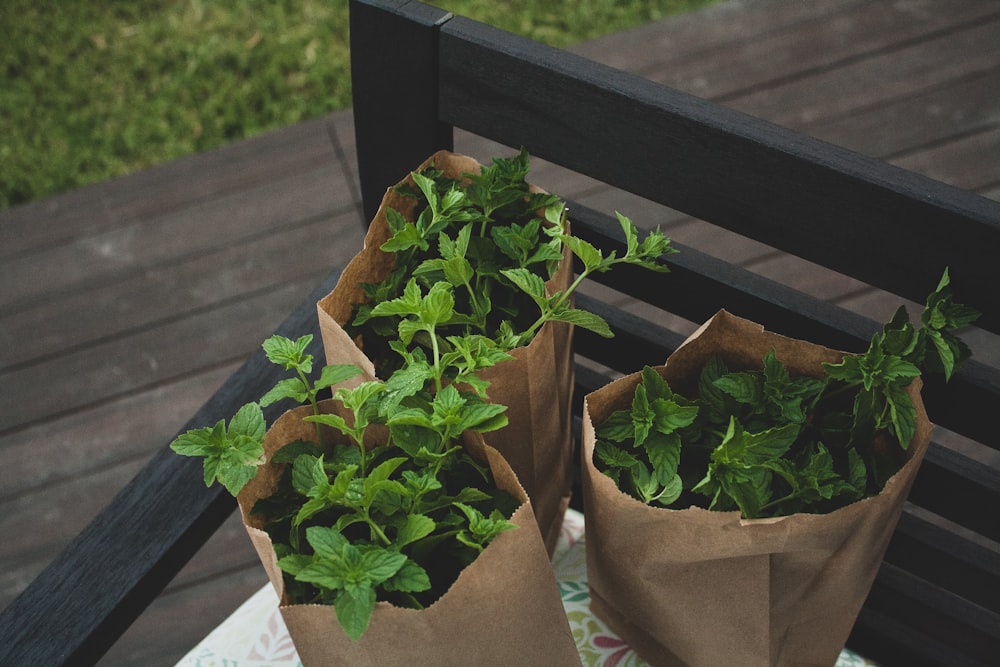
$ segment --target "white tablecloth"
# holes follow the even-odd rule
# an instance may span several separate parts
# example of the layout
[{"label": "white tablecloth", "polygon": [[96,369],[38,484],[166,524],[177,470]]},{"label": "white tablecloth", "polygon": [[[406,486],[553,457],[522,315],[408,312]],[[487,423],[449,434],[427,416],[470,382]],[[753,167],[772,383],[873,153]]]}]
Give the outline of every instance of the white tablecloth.
[{"label": "white tablecloth", "polygon": [[[178,667],[302,667],[277,607],[277,597],[269,583],[250,598],[178,663]],[[589,611],[589,592],[586,576],[583,514],[569,509],[565,519],[562,534],[553,557],[554,570],[568,619],[579,649],[583,665],[590,667],[644,667],[646,663]],[[873,665],[854,653],[844,649],[835,667],[863,667]]]}]

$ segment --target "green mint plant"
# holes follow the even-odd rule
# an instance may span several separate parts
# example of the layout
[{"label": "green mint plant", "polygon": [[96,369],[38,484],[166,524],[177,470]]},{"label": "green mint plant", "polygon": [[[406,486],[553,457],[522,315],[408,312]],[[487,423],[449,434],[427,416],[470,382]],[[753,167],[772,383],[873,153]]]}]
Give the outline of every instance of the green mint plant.
[{"label": "green mint plant", "polygon": [[170,445],[172,450],[181,455],[204,457],[204,480],[207,487],[217,480],[234,496],[256,475],[258,467],[264,463],[264,452],[263,443],[266,427],[264,416],[259,403],[249,403],[240,409],[227,426],[225,420],[221,420],[213,426],[189,431],[177,437]]},{"label": "green mint plant", "polygon": [[[252,510],[272,539],[289,602],[332,604],[342,628],[355,640],[366,631],[377,600],[420,609],[434,602],[493,539],[515,526],[509,521],[519,502],[495,486],[489,467],[473,458],[460,443],[464,433],[488,433],[507,425],[506,406],[490,403],[482,371],[512,358],[511,349],[527,343],[546,321],[565,321],[611,336],[610,328],[599,317],[573,308],[571,294],[586,277],[625,262],[665,272],[658,258],[674,250],[658,229],[641,241],[630,219],[618,215],[626,240],[625,255],[605,254],[569,233],[565,204],[555,196],[531,192],[525,181],[529,158],[524,150],[514,159],[500,159],[457,182],[433,168],[411,175],[415,186],[406,193],[419,201],[413,221],[391,208],[386,215],[392,235],[381,248],[396,255],[395,269],[382,283],[364,286],[367,301],[357,305],[349,332],[361,336],[382,380],[362,382],[351,389],[341,385],[361,372],[351,365],[324,366],[315,378],[310,335],[293,340],[275,335],[262,345],[269,360],[291,373],[256,402],[243,407],[231,421],[181,435],[171,446],[178,454],[205,457],[205,485],[220,481],[236,496],[266,462],[263,445],[266,428],[261,407],[285,400],[312,407],[304,420],[315,425],[315,439],[288,443],[273,454],[269,463],[284,465],[275,493],[256,502]],[[584,269],[568,289],[547,295],[545,287],[564,257],[565,247],[579,258]],[[335,410],[324,409],[319,396],[331,389]]]},{"label": "green mint plant", "polygon": [[[566,321],[609,337],[612,333],[601,317],[573,307],[571,295],[588,275],[609,270],[618,263],[630,263],[657,271],[668,271],[658,259],[674,250],[659,229],[650,232],[641,242],[635,226],[625,215],[617,215],[627,240],[625,256],[606,255],[570,233],[565,203],[555,195],[532,192],[525,179],[529,169],[529,156],[523,148],[515,158],[497,158],[477,174],[466,174],[462,181],[447,177],[433,166],[411,174],[415,187],[403,186],[400,191],[417,201],[412,221],[393,208],[385,210],[391,236],[380,248],[395,255],[395,269],[380,283],[364,285],[365,301],[356,305],[346,330],[354,337],[360,336],[380,378],[386,376],[402,362],[388,348],[405,316],[381,305],[404,296],[414,280],[423,291],[449,286],[452,302],[450,317],[437,323],[446,335],[477,335],[492,339],[504,352],[528,343],[546,321]],[[544,284],[556,274],[565,247],[582,262],[584,269],[568,289],[547,296]],[[422,337],[407,339],[421,346],[427,341]]]},{"label": "green mint plant", "polygon": [[667,507],[699,506],[720,511],[739,510],[745,518],[782,516],[798,512],[825,513],[881,491],[886,481],[900,468],[916,428],[916,409],[905,388],[923,372],[942,372],[948,380],[971,353],[953,331],[976,320],[978,313],[953,301],[946,269],[935,291],[928,298],[918,327],[913,326],[904,307],[873,337],[866,353],[845,356],[839,364],[824,364],[825,377],[792,377],[773,351],[766,355],[760,370],[730,371],[719,356],[712,357],[700,373],[697,396],[690,399],[675,393],[653,367],[644,368],[629,409],[617,411],[596,427],[595,465],[615,481],[619,488],[642,502]]},{"label": "green mint plant", "polygon": [[[206,486],[218,480],[235,496],[265,463],[263,444],[266,428],[261,407],[285,399],[312,407],[305,421],[316,424],[316,440],[291,442],[275,452],[270,463],[285,465],[276,492],[258,501],[252,511],[270,535],[286,581],[288,600],[296,604],[316,603],[333,605],[339,622],[350,637],[357,640],[367,628],[378,599],[413,608],[424,608],[442,595],[460,573],[497,535],[516,526],[508,520],[520,502],[494,485],[489,467],[471,456],[459,443],[464,431],[487,432],[506,425],[505,406],[487,403],[486,384],[474,372],[508,358],[480,337],[440,339],[434,327],[447,313],[438,290],[432,295],[420,295],[409,315],[414,334],[426,334],[434,349],[446,350],[430,359],[396,341],[405,364],[386,381],[366,381],[352,388],[339,387],[332,395],[342,411],[326,412],[318,399],[321,392],[356,376],[362,371],[351,365],[325,366],[313,380],[313,358],[306,352],[311,336],[293,340],[275,335],[263,344],[268,359],[294,374],[275,385],[258,403],[246,404],[226,427],[225,422],[181,435],[170,445],[178,454],[204,457]],[[322,431],[325,426],[340,434],[342,444],[331,444]],[[460,386],[444,378],[460,378]]]}]

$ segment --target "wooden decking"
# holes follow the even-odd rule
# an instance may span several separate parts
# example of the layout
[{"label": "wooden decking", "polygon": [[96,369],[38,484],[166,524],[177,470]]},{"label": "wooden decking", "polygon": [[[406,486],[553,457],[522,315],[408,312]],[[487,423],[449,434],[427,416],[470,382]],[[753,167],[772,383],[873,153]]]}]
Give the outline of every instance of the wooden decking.
[{"label": "wooden decking", "polygon": [[[0,533],[0,608],[5,607],[227,377],[325,273],[348,260],[360,246],[364,226],[355,174],[351,112],[340,112],[197,156],[0,213]],[[750,0],[729,2],[579,46],[578,53],[998,200],[1000,195],[1000,3],[986,0],[823,1]],[[116,646],[103,664],[171,665],[266,580],[236,517],[226,524]],[[547,164],[537,163],[532,181],[595,209],[623,211],[643,226],[663,225],[673,238],[881,320],[888,316],[897,301],[855,282]],[[484,160],[508,149],[462,133],[455,148]],[[1000,364],[1000,347],[994,337],[976,335],[977,356]]]}]

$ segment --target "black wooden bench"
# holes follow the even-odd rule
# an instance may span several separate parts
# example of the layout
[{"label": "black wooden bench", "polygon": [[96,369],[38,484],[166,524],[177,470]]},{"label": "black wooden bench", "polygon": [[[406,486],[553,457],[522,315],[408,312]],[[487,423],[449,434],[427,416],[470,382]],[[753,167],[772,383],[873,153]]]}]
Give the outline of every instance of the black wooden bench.
[{"label": "black wooden bench", "polygon": [[[371,218],[385,188],[437,149],[453,147],[453,128],[461,128],[592,177],[919,303],[948,265],[958,299],[982,311],[981,328],[1000,334],[1000,263],[1000,204],[809,138],[652,83],[410,0],[351,0],[352,59],[358,158],[367,218]],[[1000,404],[1000,370],[973,361],[946,388],[931,380],[923,395],[933,422],[973,442],[959,445],[947,437],[932,444],[876,582],[848,646],[883,664],[996,664],[1000,651],[1000,508],[1000,439],[990,417]],[[175,456],[166,446],[150,463],[0,617],[0,665],[94,664],[233,510],[234,502],[220,486],[204,489],[200,461]],[[879,324],[683,246],[664,277],[621,269],[601,277],[609,286],[665,312],[700,323],[722,307],[782,333],[846,350],[862,350]],[[656,322],[582,295],[579,304],[606,317],[617,334],[612,342],[578,332],[576,355],[623,372],[662,361],[683,337]],[[249,361],[191,420],[184,430],[216,422],[273,385],[275,372],[260,354]],[[602,248],[622,247],[619,227],[610,215],[571,204],[574,231]],[[297,336],[316,329],[315,301],[336,283],[336,271],[282,324],[281,333]],[[579,396],[605,383],[607,377],[586,362],[576,370]]]}]

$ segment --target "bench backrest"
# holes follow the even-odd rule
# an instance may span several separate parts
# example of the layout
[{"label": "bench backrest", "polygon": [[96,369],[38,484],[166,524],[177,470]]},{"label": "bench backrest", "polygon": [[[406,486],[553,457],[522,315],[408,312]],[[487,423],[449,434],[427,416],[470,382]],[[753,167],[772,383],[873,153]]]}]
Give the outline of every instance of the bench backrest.
[{"label": "bench backrest", "polygon": [[[1000,203],[993,201],[576,56],[416,2],[356,0],[351,5],[352,65],[358,159],[367,217],[372,218],[384,190],[437,149],[452,149],[452,128],[460,128],[534,155],[921,304],[948,265],[957,299],[983,312],[979,326],[1000,333],[1000,302],[994,292],[1000,281]],[[933,422],[972,441],[935,437],[878,577],[849,645],[885,664],[984,664],[1000,655],[1000,526],[995,509],[1000,506],[1000,442],[992,417],[1000,401],[1000,371],[974,361],[947,385],[929,379],[923,395]],[[779,332],[839,349],[863,351],[879,323],[680,245],[680,253],[669,258],[672,273],[653,276],[622,270],[599,276],[606,284],[668,313],[701,323],[721,307]],[[618,371],[631,372],[648,363],[660,363],[682,338],[650,318],[639,318],[590,298],[579,303],[606,316],[617,336],[612,342],[578,331],[575,353]],[[570,203],[574,231],[605,250],[622,246],[621,232],[612,216]],[[603,376],[578,365],[578,390],[582,395],[607,381]]]}]

